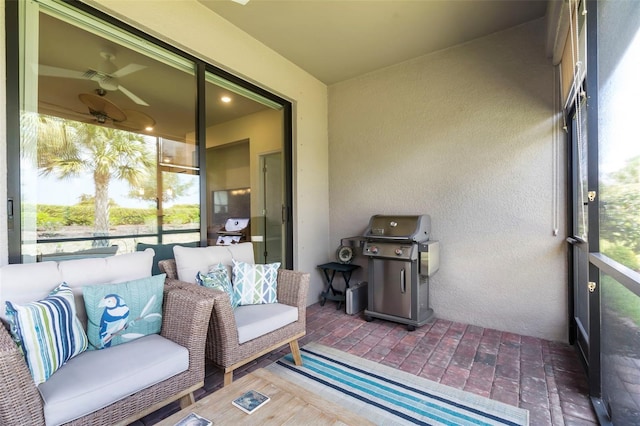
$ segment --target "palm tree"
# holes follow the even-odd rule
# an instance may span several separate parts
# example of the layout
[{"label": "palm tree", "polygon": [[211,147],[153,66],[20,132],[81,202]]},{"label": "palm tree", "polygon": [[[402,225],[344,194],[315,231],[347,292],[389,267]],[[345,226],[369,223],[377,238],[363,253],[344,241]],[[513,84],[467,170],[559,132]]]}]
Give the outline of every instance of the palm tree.
[{"label": "palm tree", "polygon": [[[126,131],[100,126],[44,116],[40,115],[38,131],[37,160],[40,173],[45,176],[52,175],[62,179],[77,177],[86,173],[92,174],[94,183],[94,197],[95,213],[94,236],[107,236],[109,231],[109,186],[112,179],[124,180],[132,187],[138,187],[153,169],[154,164],[153,155],[149,150],[142,136]],[[99,245],[106,245],[107,241],[102,241]]]}]

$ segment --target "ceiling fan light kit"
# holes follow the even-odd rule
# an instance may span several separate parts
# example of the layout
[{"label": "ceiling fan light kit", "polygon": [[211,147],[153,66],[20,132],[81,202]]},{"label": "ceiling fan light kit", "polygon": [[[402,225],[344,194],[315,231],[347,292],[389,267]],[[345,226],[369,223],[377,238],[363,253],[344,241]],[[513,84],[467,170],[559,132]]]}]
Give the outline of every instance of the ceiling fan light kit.
[{"label": "ceiling fan light kit", "polygon": [[77,96],[81,102],[87,106],[91,114],[95,116],[99,123],[105,123],[107,119],[117,122],[125,121],[127,117],[123,111],[115,104],[104,97],[97,95],[86,93],[82,93]]},{"label": "ceiling fan light kit", "polygon": [[82,103],[86,105],[91,115],[95,118],[98,123],[103,124],[111,122],[118,127],[124,128],[128,130],[144,130],[151,131],[157,122],[148,115],[142,112],[134,110],[124,110],[119,108],[116,104],[105,98],[101,92],[97,91],[98,94],[84,93],[79,94],[78,97]]}]

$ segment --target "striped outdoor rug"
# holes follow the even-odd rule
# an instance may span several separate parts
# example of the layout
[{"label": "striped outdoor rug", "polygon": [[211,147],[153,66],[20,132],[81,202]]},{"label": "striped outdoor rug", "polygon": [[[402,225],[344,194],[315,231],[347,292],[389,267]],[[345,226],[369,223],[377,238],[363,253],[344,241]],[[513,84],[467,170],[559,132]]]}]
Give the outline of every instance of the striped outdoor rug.
[{"label": "striped outdoor rug", "polygon": [[303,366],[297,368],[289,354],[266,368],[290,381],[315,392],[326,399],[342,405],[377,424],[384,425],[404,425],[408,424],[429,425],[529,425],[529,412],[525,410],[447,386],[315,343],[311,343],[301,349]]}]

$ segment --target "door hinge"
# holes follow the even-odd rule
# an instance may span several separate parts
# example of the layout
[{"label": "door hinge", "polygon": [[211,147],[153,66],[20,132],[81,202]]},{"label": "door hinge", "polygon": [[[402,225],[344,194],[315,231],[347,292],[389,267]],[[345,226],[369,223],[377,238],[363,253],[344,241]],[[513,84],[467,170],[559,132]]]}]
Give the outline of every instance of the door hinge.
[{"label": "door hinge", "polygon": [[588,287],[589,292],[593,293],[595,291],[596,287],[596,283],[594,282],[589,282],[587,287]]},{"label": "door hinge", "polygon": [[588,198],[590,202],[592,202],[596,199],[596,195],[597,195],[596,191],[589,191],[588,194]]}]

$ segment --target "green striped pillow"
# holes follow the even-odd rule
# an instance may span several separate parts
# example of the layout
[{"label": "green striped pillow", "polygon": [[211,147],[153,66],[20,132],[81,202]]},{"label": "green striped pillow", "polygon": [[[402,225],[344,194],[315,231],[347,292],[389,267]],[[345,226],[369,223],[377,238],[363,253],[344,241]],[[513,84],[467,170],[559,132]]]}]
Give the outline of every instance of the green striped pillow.
[{"label": "green striped pillow", "polygon": [[73,294],[67,283],[62,283],[43,300],[27,303],[22,305],[6,301],[6,314],[11,326],[11,334],[20,347],[24,354],[31,373],[36,385],[43,383],[59,368],[68,360],[86,350],[88,343],[87,337],[77,316]]}]

